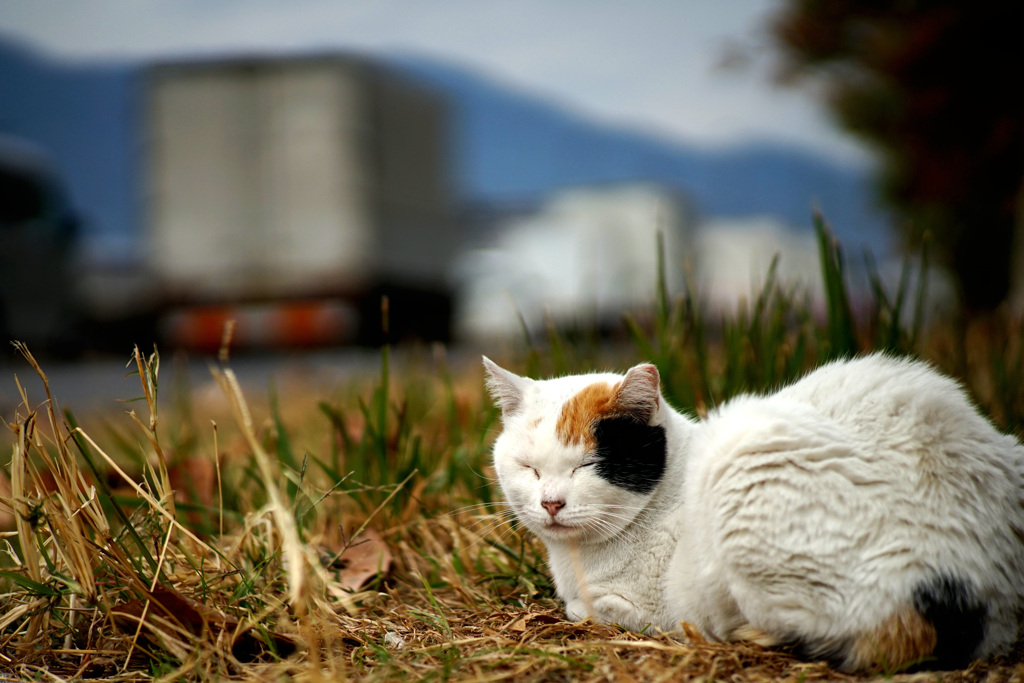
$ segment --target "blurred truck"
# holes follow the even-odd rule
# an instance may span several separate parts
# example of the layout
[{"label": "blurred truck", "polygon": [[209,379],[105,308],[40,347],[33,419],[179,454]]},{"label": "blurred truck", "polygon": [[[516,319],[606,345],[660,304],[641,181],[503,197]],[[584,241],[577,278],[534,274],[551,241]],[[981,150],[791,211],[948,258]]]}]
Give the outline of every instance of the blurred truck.
[{"label": "blurred truck", "polygon": [[24,342],[34,349],[44,349],[62,355],[74,355],[80,349],[83,320],[82,308],[74,282],[76,266],[75,247],[79,229],[79,219],[71,206],[65,187],[49,154],[28,140],[0,134],[0,341],[3,345],[0,358],[13,354],[7,343],[14,340]]},{"label": "blurred truck", "polygon": [[447,104],[438,96],[375,64],[345,56],[325,56],[236,58],[161,64],[148,67],[143,76],[143,208],[147,268],[159,300],[159,337],[173,345],[207,348],[219,345],[225,320],[236,319],[235,343],[245,346],[321,344],[354,341],[376,343],[384,339],[381,298],[388,295],[387,338],[448,339],[451,321],[450,265],[459,240],[452,207],[446,135]]}]

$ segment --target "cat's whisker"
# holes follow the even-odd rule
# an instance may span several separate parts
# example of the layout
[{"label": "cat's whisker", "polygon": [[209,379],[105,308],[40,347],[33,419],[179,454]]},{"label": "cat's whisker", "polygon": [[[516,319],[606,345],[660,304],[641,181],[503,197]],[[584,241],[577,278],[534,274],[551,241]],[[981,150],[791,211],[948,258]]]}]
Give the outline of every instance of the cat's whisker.
[{"label": "cat's whisker", "polygon": [[489,503],[485,502],[473,504],[458,508],[443,515],[445,517],[450,517],[482,510],[490,512],[493,508],[502,507],[508,507],[508,503],[501,501],[498,501]]},{"label": "cat's whisker", "polygon": [[499,526],[503,524],[509,523],[515,520],[517,515],[512,511],[503,511],[501,512],[482,516],[474,520],[472,524],[466,527],[467,530],[478,531],[480,527],[484,527]]},{"label": "cat's whisker", "polygon": [[507,526],[501,533],[498,537],[497,541],[502,543],[506,543],[507,539],[511,536],[520,532],[518,528],[511,526]]},{"label": "cat's whisker", "polygon": [[485,520],[476,525],[465,527],[464,530],[466,533],[476,537],[486,537],[490,535],[497,529],[508,523],[506,520]]},{"label": "cat's whisker", "polygon": [[467,528],[467,530],[478,535],[482,539],[494,533],[494,531],[503,527],[510,527],[516,520],[515,512],[511,510],[503,510],[479,519],[477,524]]},{"label": "cat's whisker", "polygon": [[480,537],[485,537],[491,534],[497,529],[514,521],[514,516],[490,516],[476,520],[471,524],[463,526],[462,531],[473,536]]}]

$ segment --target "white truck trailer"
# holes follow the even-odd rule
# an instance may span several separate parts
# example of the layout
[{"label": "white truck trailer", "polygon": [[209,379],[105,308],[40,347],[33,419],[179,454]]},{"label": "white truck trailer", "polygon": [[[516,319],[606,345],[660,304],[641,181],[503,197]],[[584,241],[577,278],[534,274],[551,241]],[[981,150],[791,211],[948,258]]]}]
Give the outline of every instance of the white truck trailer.
[{"label": "white truck trailer", "polygon": [[163,337],[175,344],[206,347],[218,344],[224,319],[237,319],[236,344],[331,344],[358,339],[371,343],[381,340],[380,296],[390,296],[389,337],[447,338],[451,320],[449,270],[459,240],[451,203],[445,101],[378,65],[345,56],[327,55],[312,57],[226,59],[155,65],[146,74],[144,96],[145,215],[149,265],[163,299]]}]

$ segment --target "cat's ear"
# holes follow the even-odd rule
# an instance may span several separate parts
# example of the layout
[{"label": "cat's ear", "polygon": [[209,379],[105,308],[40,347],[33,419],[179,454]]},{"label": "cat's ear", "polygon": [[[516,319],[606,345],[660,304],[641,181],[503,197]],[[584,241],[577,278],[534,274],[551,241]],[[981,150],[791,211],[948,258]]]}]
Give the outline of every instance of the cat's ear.
[{"label": "cat's ear", "polygon": [[640,364],[632,368],[627,372],[619,386],[616,396],[616,404],[618,408],[635,417],[646,425],[658,411],[660,398],[660,376],[656,367],[651,364]]},{"label": "cat's ear", "polygon": [[533,380],[519,376],[502,368],[485,356],[481,359],[487,372],[485,379],[488,390],[497,406],[501,408],[503,417],[513,414],[521,407],[525,389],[531,384]]}]

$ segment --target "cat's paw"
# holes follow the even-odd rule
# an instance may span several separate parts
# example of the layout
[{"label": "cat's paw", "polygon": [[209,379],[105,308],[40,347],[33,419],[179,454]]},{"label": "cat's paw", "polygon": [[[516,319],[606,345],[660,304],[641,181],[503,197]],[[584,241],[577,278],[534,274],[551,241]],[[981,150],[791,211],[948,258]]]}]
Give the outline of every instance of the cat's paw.
[{"label": "cat's paw", "polygon": [[567,616],[574,621],[581,621],[589,617],[604,623],[616,624],[631,630],[638,630],[644,628],[650,620],[645,620],[639,609],[630,601],[617,594],[605,594],[594,599],[590,605],[579,599],[571,601],[566,605]]},{"label": "cat's paw", "polygon": [[594,607],[599,619],[604,622],[617,624],[631,630],[638,630],[646,626],[647,622],[635,604],[619,595],[615,594],[607,594],[594,599]]},{"label": "cat's paw", "polygon": [[596,614],[592,614],[585,601],[581,599],[575,599],[566,603],[566,615],[569,620],[577,622],[582,621],[590,617],[597,618]]}]

